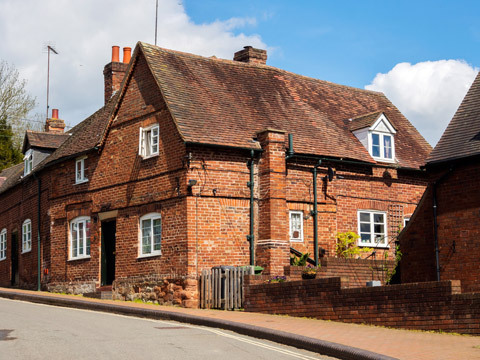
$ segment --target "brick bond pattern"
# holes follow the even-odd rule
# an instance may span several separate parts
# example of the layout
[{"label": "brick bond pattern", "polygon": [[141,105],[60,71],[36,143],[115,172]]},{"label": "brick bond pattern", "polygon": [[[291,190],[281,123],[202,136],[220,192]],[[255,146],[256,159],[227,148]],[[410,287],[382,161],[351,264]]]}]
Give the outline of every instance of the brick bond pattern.
[{"label": "brick bond pattern", "polygon": [[[323,258],[319,261],[321,266],[317,273],[316,278],[322,278],[341,277],[345,287],[365,287],[367,282],[373,280],[377,280],[384,284],[387,282],[388,271],[392,271],[394,267],[394,261],[390,260],[347,259],[339,258]],[[284,271],[286,276],[293,280],[298,280],[302,278],[302,272],[305,267],[297,266],[287,266]]]},{"label": "brick bond pattern", "polygon": [[254,276],[250,275],[247,280],[245,295],[245,311],[315,318],[350,323],[361,323],[391,327],[420,330],[432,330],[480,335],[480,294],[462,294],[460,281],[427,282],[367,288],[345,288],[341,278],[318,279],[269,284],[255,284]]},{"label": "brick bond pattern", "polygon": [[[478,263],[480,256],[480,224],[479,220],[480,208],[480,184],[477,180],[480,176],[480,167],[478,164],[457,164],[449,174],[437,184],[437,213],[439,249],[440,275],[441,279],[461,280],[462,292],[480,292],[480,277]],[[401,262],[402,268],[402,282],[411,282],[432,281],[436,280],[436,271],[434,237],[433,208],[433,188],[430,184],[412,220],[401,236],[401,246],[403,257]],[[431,172],[432,182],[445,174],[445,170]]]}]

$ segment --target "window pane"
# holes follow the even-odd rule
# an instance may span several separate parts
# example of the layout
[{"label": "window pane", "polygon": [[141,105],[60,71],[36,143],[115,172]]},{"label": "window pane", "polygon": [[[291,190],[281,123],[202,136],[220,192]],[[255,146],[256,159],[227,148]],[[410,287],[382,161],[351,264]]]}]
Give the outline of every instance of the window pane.
[{"label": "window pane", "polygon": [[145,155],[147,156],[151,155],[151,130],[149,130],[145,132],[145,136],[144,136],[146,144],[145,145]]},{"label": "window pane", "polygon": [[360,232],[363,233],[370,233],[370,224],[361,223],[360,226]]},{"label": "window pane", "polygon": [[374,230],[375,234],[382,234],[386,233],[384,231],[384,225],[379,224],[375,224],[374,226]]},{"label": "window pane", "polygon": [[361,242],[364,243],[369,243],[371,238],[370,234],[361,234]]},{"label": "window pane", "polygon": [[79,256],[84,254],[84,238],[85,232],[84,223],[83,221],[78,223],[78,254]]},{"label": "window pane", "polygon": [[377,223],[382,223],[383,225],[384,221],[384,214],[374,214],[374,222]]},{"label": "window pane", "polygon": [[370,222],[370,215],[371,214],[367,213],[362,212],[361,214],[360,212],[360,221],[363,222]]},{"label": "window pane", "polygon": [[149,219],[147,220],[143,220],[142,223],[142,254],[150,254],[151,252],[151,239],[152,235],[151,224],[151,220]]},{"label": "window pane", "polygon": [[161,248],[161,219],[154,219],[153,222],[153,226],[154,246],[154,250],[160,250]]},{"label": "window pane", "polygon": [[72,230],[71,234],[72,240],[72,257],[74,258],[78,256],[77,248],[78,240],[78,234],[77,223],[72,223]]},{"label": "window pane", "polygon": [[380,143],[379,134],[372,134],[372,155],[378,157],[380,156]]},{"label": "window pane", "polygon": [[384,138],[384,158],[391,159],[392,157],[392,149],[391,136],[387,135],[384,135],[383,140]]}]

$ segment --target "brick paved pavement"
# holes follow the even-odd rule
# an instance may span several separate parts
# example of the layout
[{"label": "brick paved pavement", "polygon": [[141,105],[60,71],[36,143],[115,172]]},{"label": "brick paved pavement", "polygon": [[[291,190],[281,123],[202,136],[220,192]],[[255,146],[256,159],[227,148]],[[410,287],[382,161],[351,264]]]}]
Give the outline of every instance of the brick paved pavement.
[{"label": "brick paved pavement", "polygon": [[349,324],[311,319],[261,314],[238,311],[230,311],[191,309],[116,301],[89,299],[82,297],[13,289],[0,288],[0,296],[11,293],[40,295],[50,299],[74,299],[88,303],[112,304],[126,306],[132,309],[154,309],[170,313],[183,314],[189,316],[231,321],[236,323],[259,326],[266,329],[277,330],[327,341],[362,349],[400,359],[429,360],[461,360],[480,359],[480,337],[393,329],[364,325]]}]

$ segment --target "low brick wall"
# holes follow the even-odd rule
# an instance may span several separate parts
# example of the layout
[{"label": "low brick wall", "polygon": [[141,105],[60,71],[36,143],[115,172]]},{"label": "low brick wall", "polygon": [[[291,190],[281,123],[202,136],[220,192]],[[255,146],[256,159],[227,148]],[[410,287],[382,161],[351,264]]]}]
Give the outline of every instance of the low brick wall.
[{"label": "low brick wall", "polygon": [[423,330],[432,330],[480,335],[480,293],[462,294],[460,281],[429,282],[364,288],[345,288],[340,277],[267,284],[255,284],[255,280],[248,276],[245,289],[245,311],[275,314],[284,314],[292,316],[307,317],[351,323],[363,323],[390,327]]},{"label": "low brick wall", "polygon": [[[350,259],[327,257],[320,260],[321,267],[317,273],[317,278],[323,278],[340,277],[344,278],[344,286],[352,288],[355,287],[365,287],[367,281],[378,280],[385,285],[387,278],[387,270],[392,271],[395,265],[393,260]],[[305,267],[297,266],[286,266],[283,274],[293,280],[298,280],[302,278],[302,271]]]},{"label": "low brick wall", "polygon": [[186,277],[176,278],[171,278],[160,276],[150,276],[148,277],[134,277],[115,279],[113,286],[113,298],[117,300],[123,300],[132,301],[140,299],[146,302],[150,301],[153,303],[163,305],[177,305],[189,308],[197,308],[199,296],[198,289],[198,280]]}]

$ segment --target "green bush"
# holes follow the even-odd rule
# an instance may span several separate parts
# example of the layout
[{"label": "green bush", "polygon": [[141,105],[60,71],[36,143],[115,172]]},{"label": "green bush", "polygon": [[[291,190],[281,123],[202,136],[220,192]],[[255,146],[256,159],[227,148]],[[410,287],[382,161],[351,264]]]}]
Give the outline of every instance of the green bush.
[{"label": "green bush", "polygon": [[303,254],[299,257],[295,256],[297,255],[290,256],[290,265],[295,266],[306,266],[307,262],[307,260],[310,254],[308,253],[304,253],[306,254]]},{"label": "green bush", "polygon": [[354,232],[351,231],[343,233],[337,233],[337,237],[336,252],[337,257],[345,258],[349,259],[350,258],[355,258],[359,256],[363,253],[371,252],[374,249],[367,247],[359,247],[357,244],[360,236]]}]

